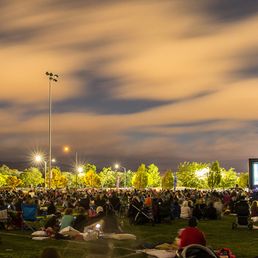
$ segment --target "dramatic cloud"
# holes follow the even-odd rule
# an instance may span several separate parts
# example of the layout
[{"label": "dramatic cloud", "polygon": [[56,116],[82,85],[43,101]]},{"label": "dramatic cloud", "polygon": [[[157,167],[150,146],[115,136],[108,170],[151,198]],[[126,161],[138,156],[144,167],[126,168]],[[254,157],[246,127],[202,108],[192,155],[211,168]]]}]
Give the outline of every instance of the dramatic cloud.
[{"label": "dramatic cloud", "polygon": [[0,53],[2,62],[1,70],[0,119],[1,161],[25,161],[29,153],[33,148],[47,150],[48,142],[48,80],[44,72],[52,71],[60,75],[58,82],[52,85],[53,101],[53,152],[59,159],[61,164],[66,162],[60,148],[65,144],[71,145],[73,150],[79,152],[81,157],[90,162],[95,162],[98,167],[111,165],[115,160],[123,162],[126,166],[134,168],[141,162],[156,162],[162,169],[171,168],[175,169],[179,161],[194,160],[206,161],[218,159],[226,166],[234,166],[241,170],[246,169],[247,158],[257,156],[258,150],[255,144],[257,140],[258,94],[258,59],[257,44],[258,8],[254,1],[229,0],[224,2],[216,0],[182,1],[85,1],[48,0],[4,1],[0,2]]}]

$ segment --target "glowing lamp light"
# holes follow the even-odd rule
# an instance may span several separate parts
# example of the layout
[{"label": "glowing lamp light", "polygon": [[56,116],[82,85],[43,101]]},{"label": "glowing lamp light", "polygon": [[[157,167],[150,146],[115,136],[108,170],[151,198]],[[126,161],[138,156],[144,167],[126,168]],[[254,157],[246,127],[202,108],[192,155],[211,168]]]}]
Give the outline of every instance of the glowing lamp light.
[{"label": "glowing lamp light", "polygon": [[83,171],[83,166],[82,168],[81,166],[77,168],[78,173],[82,173]]},{"label": "glowing lamp light", "polygon": [[99,230],[101,226],[100,224],[96,224],[96,226],[95,226],[97,230]]},{"label": "glowing lamp light", "polygon": [[38,162],[42,162],[43,160],[42,156],[38,154],[38,155],[35,156],[35,161]]},{"label": "glowing lamp light", "polygon": [[121,166],[118,164],[116,164],[114,165],[115,169],[117,169]]},{"label": "glowing lamp light", "polygon": [[64,152],[69,152],[70,150],[69,146],[64,146],[63,148]]}]

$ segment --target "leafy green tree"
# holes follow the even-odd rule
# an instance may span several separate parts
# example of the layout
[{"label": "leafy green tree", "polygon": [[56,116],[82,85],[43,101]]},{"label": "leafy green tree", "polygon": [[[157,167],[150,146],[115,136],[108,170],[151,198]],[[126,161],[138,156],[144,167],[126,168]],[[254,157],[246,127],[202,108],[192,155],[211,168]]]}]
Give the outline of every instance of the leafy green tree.
[{"label": "leafy green tree", "polygon": [[22,180],[18,178],[15,176],[8,176],[7,180],[6,181],[7,186],[9,186],[13,188],[14,189],[18,186],[22,184]]},{"label": "leafy green tree", "polygon": [[120,184],[119,182],[120,187],[131,187],[132,185],[132,178],[134,174],[131,170],[127,170],[126,172],[116,172],[116,178],[120,177],[119,178]]},{"label": "leafy green tree", "polygon": [[159,187],[161,182],[161,177],[159,172],[159,168],[154,164],[150,164],[147,169],[148,177],[148,185],[146,186],[151,187]]},{"label": "leafy green tree", "polygon": [[233,167],[228,170],[223,169],[225,168],[221,168],[221,178],[219,186],[223,188],[223,189],[230,188],[234,187],[236,185],[237,181],[237,175]]},{"label": "leafy green tree", "polygon": [[86,173],[91,170],[95,172],[97,171],[97,169],[95,165],[93,164],[88,163],[84,165],[83,168],[84,172]]},{"label": "leafy green tree", "polygon": [[241,172],[239,176],[237,181],[239,186],[243,188],[244,188],[248,187],[249,183],[249,173],[247,172]]},{"label": "leafy green tree", "polygon": [[100,173],[99,174],[101,185],[103,187],[107,187],[111,188],[116,186],[116,174],[112,169],[111,167],[104,167]]},{"label": "leafy green tree", "polygon": [[209,171],[207,177],[208,185],[212,190],[217,186],[220,184],[221,178],[221,170],[222,170],[220,166],[218,161],[216,161],[212,163]]},{"label": "leafy green tree", "polygon": [[7,166],[6,165],[2,165],[0,168],[0,174],[4,175],[13,176],[19,177],[19,173],[17,169],[11,169]]},{"label": "leafy green tree", "polygon": [[6,175],[0,174],[0,187],[4,186],[8,183],[7,182],[8,175]]},{"label": "leafy green tree", "polygon": [[[57,167],[53,168],[52,169],[52,175],[51,184],[51,188],[65,188],[67,185],[68,181],[65,175],[62,175],[62,174],[61,170]],[[49,184],[49,171],[47,174],[47,187]]]},{"label": "leafy green tree", "polygon": [[[74,173],[66,172],[62,172],[62,175],[66,178],[67,182],[67,185],[65,186],[70,187],[76,187],[76,175]],[[78,181],[77,182],[78,184]]]},{"label": "leafy green tree", "polygon": [[101,184],[99,175],[93,170],[88,170],[84,177],[84,179],[83,177],[85,183],[87,187],[92,187],[96,188],[100,186]]},{"label": "leafy green tree", "polygon": [[77,186],[76,185],[76,176],[74,177],[75,179],[74,187],[75,186],[78,187],[85,187],[85,180],[84,180],[86,173],[79,173],[77,176]]},{"label": "leafy green tree", "polygon": [[206,185],[205,180],[205,179],[200,178],[197,173],[199,171],[208,167],[210,165],[206,163],[188,162],[184,162],[179,164],[178,169],[177,175],[178,185],[181,186],[195,188],[205,188]]},{"label": "leafy green tree", "polygon": [[137,189],[142,189],[146,188],[146,187],[148,183],[148,175],[147,170],[145,164],[141,164],[132,179],[132,185]]},{"label": "leafy green tree", "polygon": [[161,182],[162,188],[163,189],[172,189],[174,184],[174,180],[173,173],[171,170],[170,170],[166,171],[166,172],[162,178]]},{"label": "leafy green tree", "polygon": [[35,187],[44,182],[44,180],[41,173],[38,168],[32,167],[28,169],[26,169],[20,174],[20,178],[22,181],[22,186],[29,187]]}]

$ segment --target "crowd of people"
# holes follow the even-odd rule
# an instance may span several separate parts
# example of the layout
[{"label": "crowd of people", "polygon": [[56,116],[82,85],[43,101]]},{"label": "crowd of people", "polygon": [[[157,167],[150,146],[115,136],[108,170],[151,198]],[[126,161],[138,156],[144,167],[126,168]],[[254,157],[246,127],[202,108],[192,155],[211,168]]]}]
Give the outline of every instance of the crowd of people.
[{"label": "crowd of people", "polygon": [[251,192],[245,191],[238,188],[222,191],[203,191],[194,189],[170,190],[166,190],[146,189],[142,190],[130,189],[66,189],[54,190],[36,189],[27,191],[19,190],[4,190],[0,191],[0,210],[8,210],[8,222],[0,222],[2,229],[16,229],[22,227],[23,221],[23,205],[35,205],[37,212],[37,216],[42,216],[46,218],[43,228],[50,234],[59,237],[58,232],[66,227],[70,226],[83,233],[84,228],[100,219],[106,219],[103,229],[104,232],[120,232],[121,230],[116,218],[119,217],[128,217],[130,223],[139,224],[150,222],[156,224],[178,219],[185,219],[189,220],[189,226],[186,231],[180,232],[180,240],[179,247],[181,248],[190,243],[197,243],[205,245],[206,241],[203,233],[196,228],[198,220],[220,220],[225,214],[232,213],[236,213],[237,205],[242,199],[249,205],[251,217],[258,218],[258,208],[257,203]]},{"label": "crowd of people", "polygon": [[[202,191],[194,189],[186,189],[174,191],[172,190],[162,190],[148,189],[144,190],[126,189],[84,189],[77,190],[73,189],[67,190],[32,190],[25,192],[21,190],[15,191],[8,191],[2,190],[0,193],[0,210],[8,209],[10,211],[16,212],[16,214],[22,213],[22,206],[25,204],[33,204],[37,206],[37,215],[57,215],[61,221],[60,228],[73,224],[79,228],[84,224],[74,220],[74,213],[80,215],[76,217],[81,221],[86,221],[97,216],[99,214],[106,214],[112,212],[124,216],[128,216],[131,222],[136,224],[145,222],[145,219],[152,218],[154,223],[162,223],[163,221],[181,218],[188,219],[194,216],[199,220],[204,219],[220,219],[226,213],[235,213],[235,204],[244,197],[246,199],[251,200],[251,193],[242,190],[236,189],[221,191]],[[250,202],[251,210],[252,217],[258,217],[258,209],[256,201],[254,200]],[[19,226],[19,216],[10,221],[13,227]],[[147,214],[146,218],[140,218],[142,214]],[[139,218],[135,218],[138,214]]]}]

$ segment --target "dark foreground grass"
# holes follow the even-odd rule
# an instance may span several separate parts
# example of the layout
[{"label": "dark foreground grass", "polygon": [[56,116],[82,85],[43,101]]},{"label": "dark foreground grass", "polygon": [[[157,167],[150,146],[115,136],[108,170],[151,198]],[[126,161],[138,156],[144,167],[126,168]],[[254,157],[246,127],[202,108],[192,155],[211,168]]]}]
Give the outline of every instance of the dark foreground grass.
[{"label": "dark foreground grass", "polygon": [[[1,232],[2,243],[0,246],[0,258],[36,258],[45,247],[56,247],[64,258],[70,258],[74,257],[78,258],[109,257],[144,257],[146,256],[133,252],[143,243],[171,242],[176,236],[179,229],[186,226],[187,222],[182,220],[176,220],[178,221],[173,221],[169,224],[162,224],[153,226],[149,225],[143,225],[133,226],[126,223],[125,222],[124,231],[128,233],[134,233],[137,237],[137,241],[97,240],[98,241],[82,242],[56,240],[34,241],[30,239],[29,235],[21,232]],[[218,249],[224,247],[229,247],[238,258],[253,258],[258,255],[258,230],[253,230],[251,231],[246,228],[241,228],[234,230],[231,229],[231,224],[235,218],[228,216],[219,221],[201,221],[198,226],[205,232],[208,244],[211,248]]]}]

